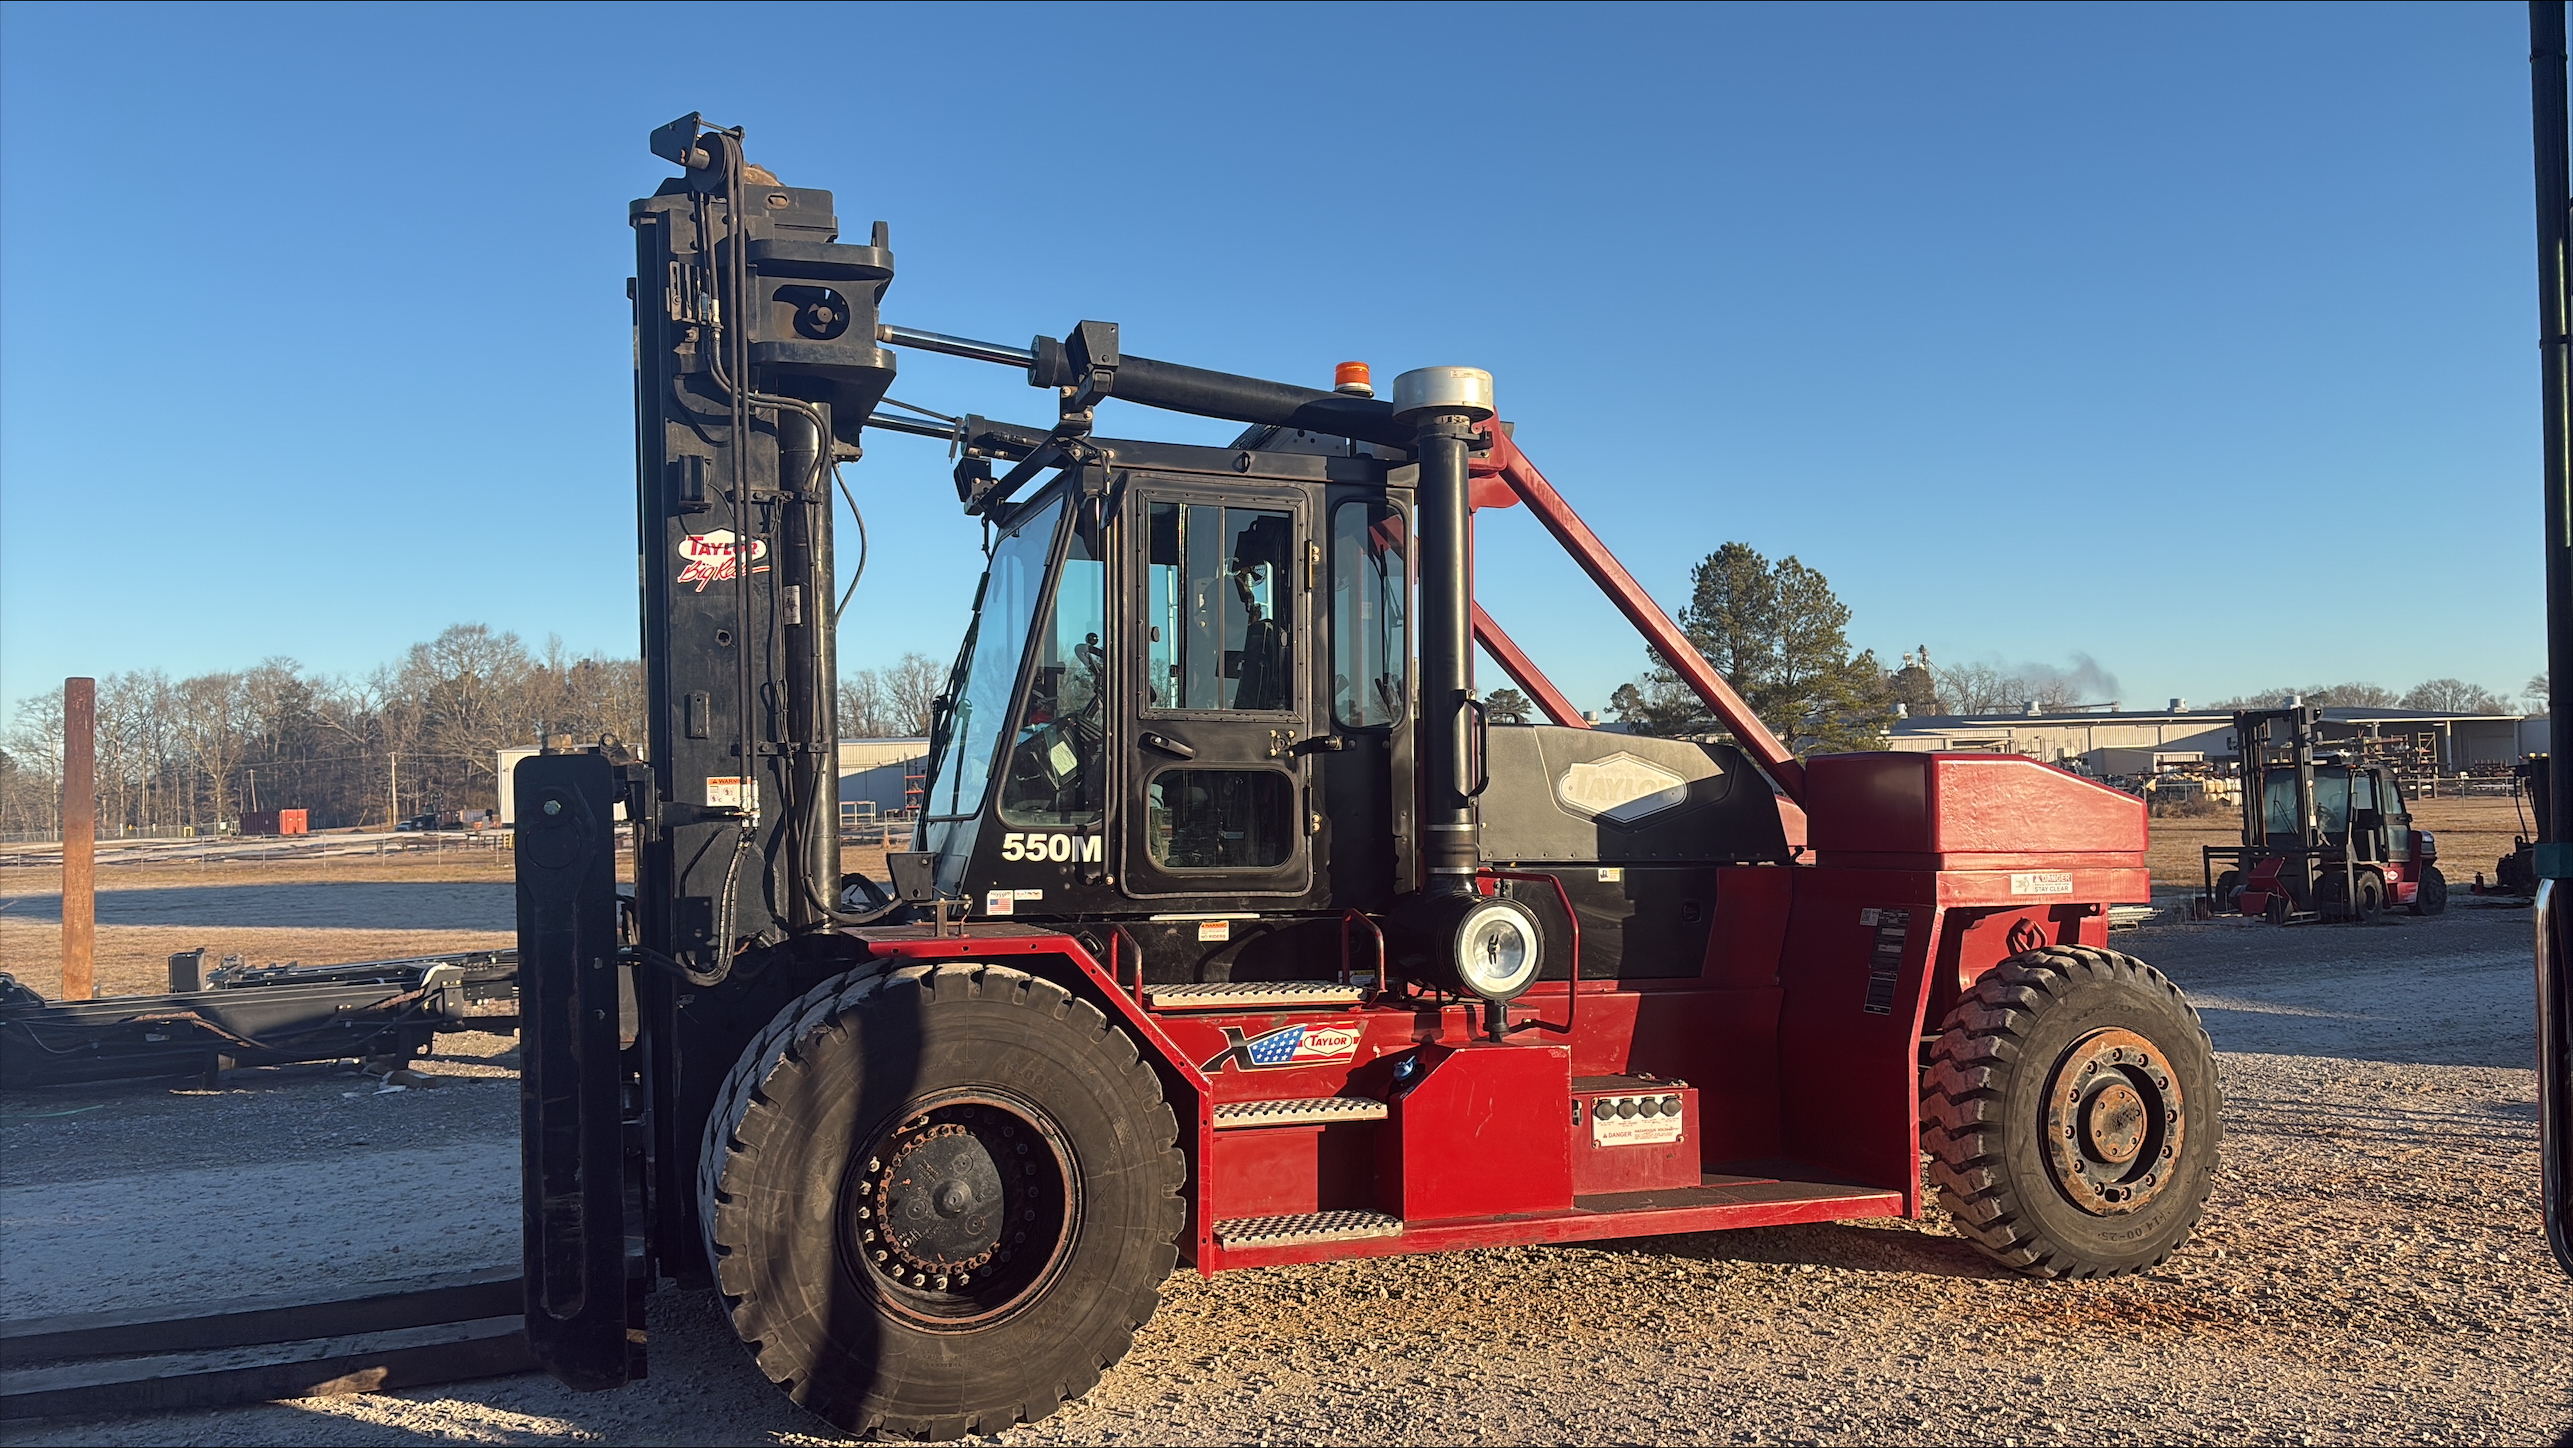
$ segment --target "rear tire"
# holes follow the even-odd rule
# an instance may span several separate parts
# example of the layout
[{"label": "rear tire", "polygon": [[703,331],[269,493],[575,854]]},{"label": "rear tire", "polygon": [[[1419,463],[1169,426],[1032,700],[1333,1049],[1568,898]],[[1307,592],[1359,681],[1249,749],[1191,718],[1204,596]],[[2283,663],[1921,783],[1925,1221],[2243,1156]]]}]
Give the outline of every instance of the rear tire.
[{"label": "rear tire", "polygon": [[2164,1261],[2190,1236],[2212,1188],[2221,1140],[2221,1094],[2212,1047],[2194,1009],[2161,973],[2120,953],[2080,947],[2050,947],[2013,956],[1986,974],[1949,1014],[1924,1081],[1923,1144],[1932,1157],[1929,1175],[1962,1235],[1995,1262],[2041,1277],[2098,1277],[2136,1272]]},{"label": "rear tire", "polygon": [[2443,875],[2435,865],[2424,866],[2414,902],[2407,908],[2415,916],[2434,916],[2443,913],[2447,904],[2448,886]]},{"label": "rear tire", "polygon": [[2383,914],[2386,892],[2382,877],[2373,871],[2362,870],[2357,873],[2355,885],[2355,897],[2349,912],[2349,918],[2361,924],[2375,924]]},{"label": "rear tire", "polygon": [[996,965],[954,964],[852,972],[782,1011],[733,1069],[707,1128],[698,1178],[710,1260],[734,1327],[767,1374],[799,1404],[843,1429],[942,1440],[1042,1419],[1089,1390],[1156,1309],[1159,1285],[1175,1264],[1185,1166],[1159,1079],[1125,1032],[1055,983]]}]

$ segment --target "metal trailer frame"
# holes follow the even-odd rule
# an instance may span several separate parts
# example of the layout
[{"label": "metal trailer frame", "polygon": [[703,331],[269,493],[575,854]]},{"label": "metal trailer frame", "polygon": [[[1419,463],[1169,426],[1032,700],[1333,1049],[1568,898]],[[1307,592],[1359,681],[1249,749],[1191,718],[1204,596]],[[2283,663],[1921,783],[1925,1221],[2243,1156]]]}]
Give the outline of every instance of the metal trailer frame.
[{"label": "metal trailer frame", "polygon": [[313,966],[224,967],[204,977],[201,950],[172,958],[173,992],[52,1002],[22,988],[0,991],[0,1086],[18,1089],[173,1076],[212,1078],[223,1069],[334,1059],[416,1055],[441,1031],[509,1028],[512,1018],[473,1013],[472,1005],[507,999],[515,993],[516,952],[490,951]]}]

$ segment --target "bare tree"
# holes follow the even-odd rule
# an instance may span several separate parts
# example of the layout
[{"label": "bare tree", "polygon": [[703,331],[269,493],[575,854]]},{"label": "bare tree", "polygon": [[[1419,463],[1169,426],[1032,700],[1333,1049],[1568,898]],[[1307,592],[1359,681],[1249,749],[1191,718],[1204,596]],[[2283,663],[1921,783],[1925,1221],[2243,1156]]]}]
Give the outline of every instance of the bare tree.
[{"label": "bare tree", "polygon": [[932,703],[944,686],[948,668],[926,654],[911,651],[881,672],[885,697],[885,714],[882,722],[906,737],[926,736],[930,729]]},{"label": "bare tree", "polygon": [[2549,673],[2542,670],[2530,678],[2524,689],[2522,698],[2525,706],[2532,714],[2545,714],[2551,712],[2551,686]]},{"label": "bare tree", "polygon": [[890,733],[884,722],[887,711],[886,692],[880,672],[872,669],[860,669],[842,674],[838,689],[838,732],[842,737],[861,738],[882,737]]},{"label": "bare tree", "polygon": [[2507,707],[2500,698],[2487,689],[2453,678],[2437,678],[2417,685],[2402,697],[2399,707],[2431,712],[2495,714],[2507,712]]},{"label": "bare tree", "polygon": [[59,833],[62,738],[61,698],[57,693],[22,699],[8,733],[7,750],[11,767],[6,773],[12,794],[8,802],[13,828],[50,835]]},{"label": "bare tree", "polygon": [[[253,721],[249,697],[239,673],[223,672],[195,676],[182,681],[174,689],[175,726],[196,770],[209,788],[212,827],[218,829],[233,816],[232,776],[245,751]],[[192,791],[188,823],[198,823]]]},{"label": "bare tree", "polygon": [[[638,660],[572,652],[554,638],[535,656],[513,635],[470,624],[452,627],[364,677],[322,677],[280,657],[246,669],[173,681],[155,669],[100,680],[98,776],[102,826],[156,829],[234,819],[252,770],[262,806],[307,809],[314,828],[385,820],[417,808],[481,808],[495,803],[496,753],[549,731],[588,742],[608,733],[633,743],[645,739],[644,674]],[[0,739],[0,831],[50,834],[58,828],[60,700],[52,693],[23,701]],[[880,735],[919,733],[945,670],[916,652],[881,671],[856,671],[842,690],[843,731]]]},{"label": "bare tree", "polygon": [[1988,665],[1970,663],[1934,668],[1935,689],[1942,714],[1967,715],[2001,712],[2017,702],[2012,696],[2014,681]]}]

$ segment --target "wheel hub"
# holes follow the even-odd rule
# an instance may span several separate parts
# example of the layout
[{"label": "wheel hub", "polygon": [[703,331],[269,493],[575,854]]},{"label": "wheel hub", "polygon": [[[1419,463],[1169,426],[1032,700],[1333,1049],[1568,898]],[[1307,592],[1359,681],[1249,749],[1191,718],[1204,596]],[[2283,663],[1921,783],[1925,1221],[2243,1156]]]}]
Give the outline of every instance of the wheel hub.
[{"label": "wheel hub", "polygon": [[852,1266],[896,1310],[934,1329],[970,1330],[1010,1312],[1044,1284],[1066,1248],[1075,1200],[1058,1136],[1036,1113],[988,1099],[950,1099],[912,1111],[883,1133],[864,1157],[854,1162],[841,1205],[841,1228]]},{"label": "wheel hub", "polygon": [[1005,1206],[1002,1176],[989,1145],[961,1123],[946,1122],[901,1137],[891,1158],[877,1174],[872,1195],[885,1246],[914,1273],[947,1279],[988,1265],[997,1251]]},{"label": "wheel hub", "polygon": [[2160,1195],[2175,1178],[2187,1125],[2180,1082],[2165,1053],[2132,1030],[2110,1029],[2090,1033],[2065,1053],[2049,1079],[2046,1100],[2046,1162],[2056,1183],[2076,1206],[2095,1215],[2120,1215],[2139,1210]]}]

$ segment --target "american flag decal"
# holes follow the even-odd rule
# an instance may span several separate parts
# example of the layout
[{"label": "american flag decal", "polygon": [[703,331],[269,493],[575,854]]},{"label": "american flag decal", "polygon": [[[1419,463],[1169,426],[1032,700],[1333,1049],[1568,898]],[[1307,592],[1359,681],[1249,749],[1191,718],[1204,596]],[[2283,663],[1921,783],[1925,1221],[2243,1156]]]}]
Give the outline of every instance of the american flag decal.
[{"label": "american flag decal", "polygon": [[1200,1070],[1211,1074],[1236,1064],[1248,1070],[1271,1069],[1344,1062],[1354,1058],[1364,1030],[1354,1020],[1287,1026],[1248,1038],[1239,1028],[1223,1027],[1228,1047],[1201,1064]]}]

